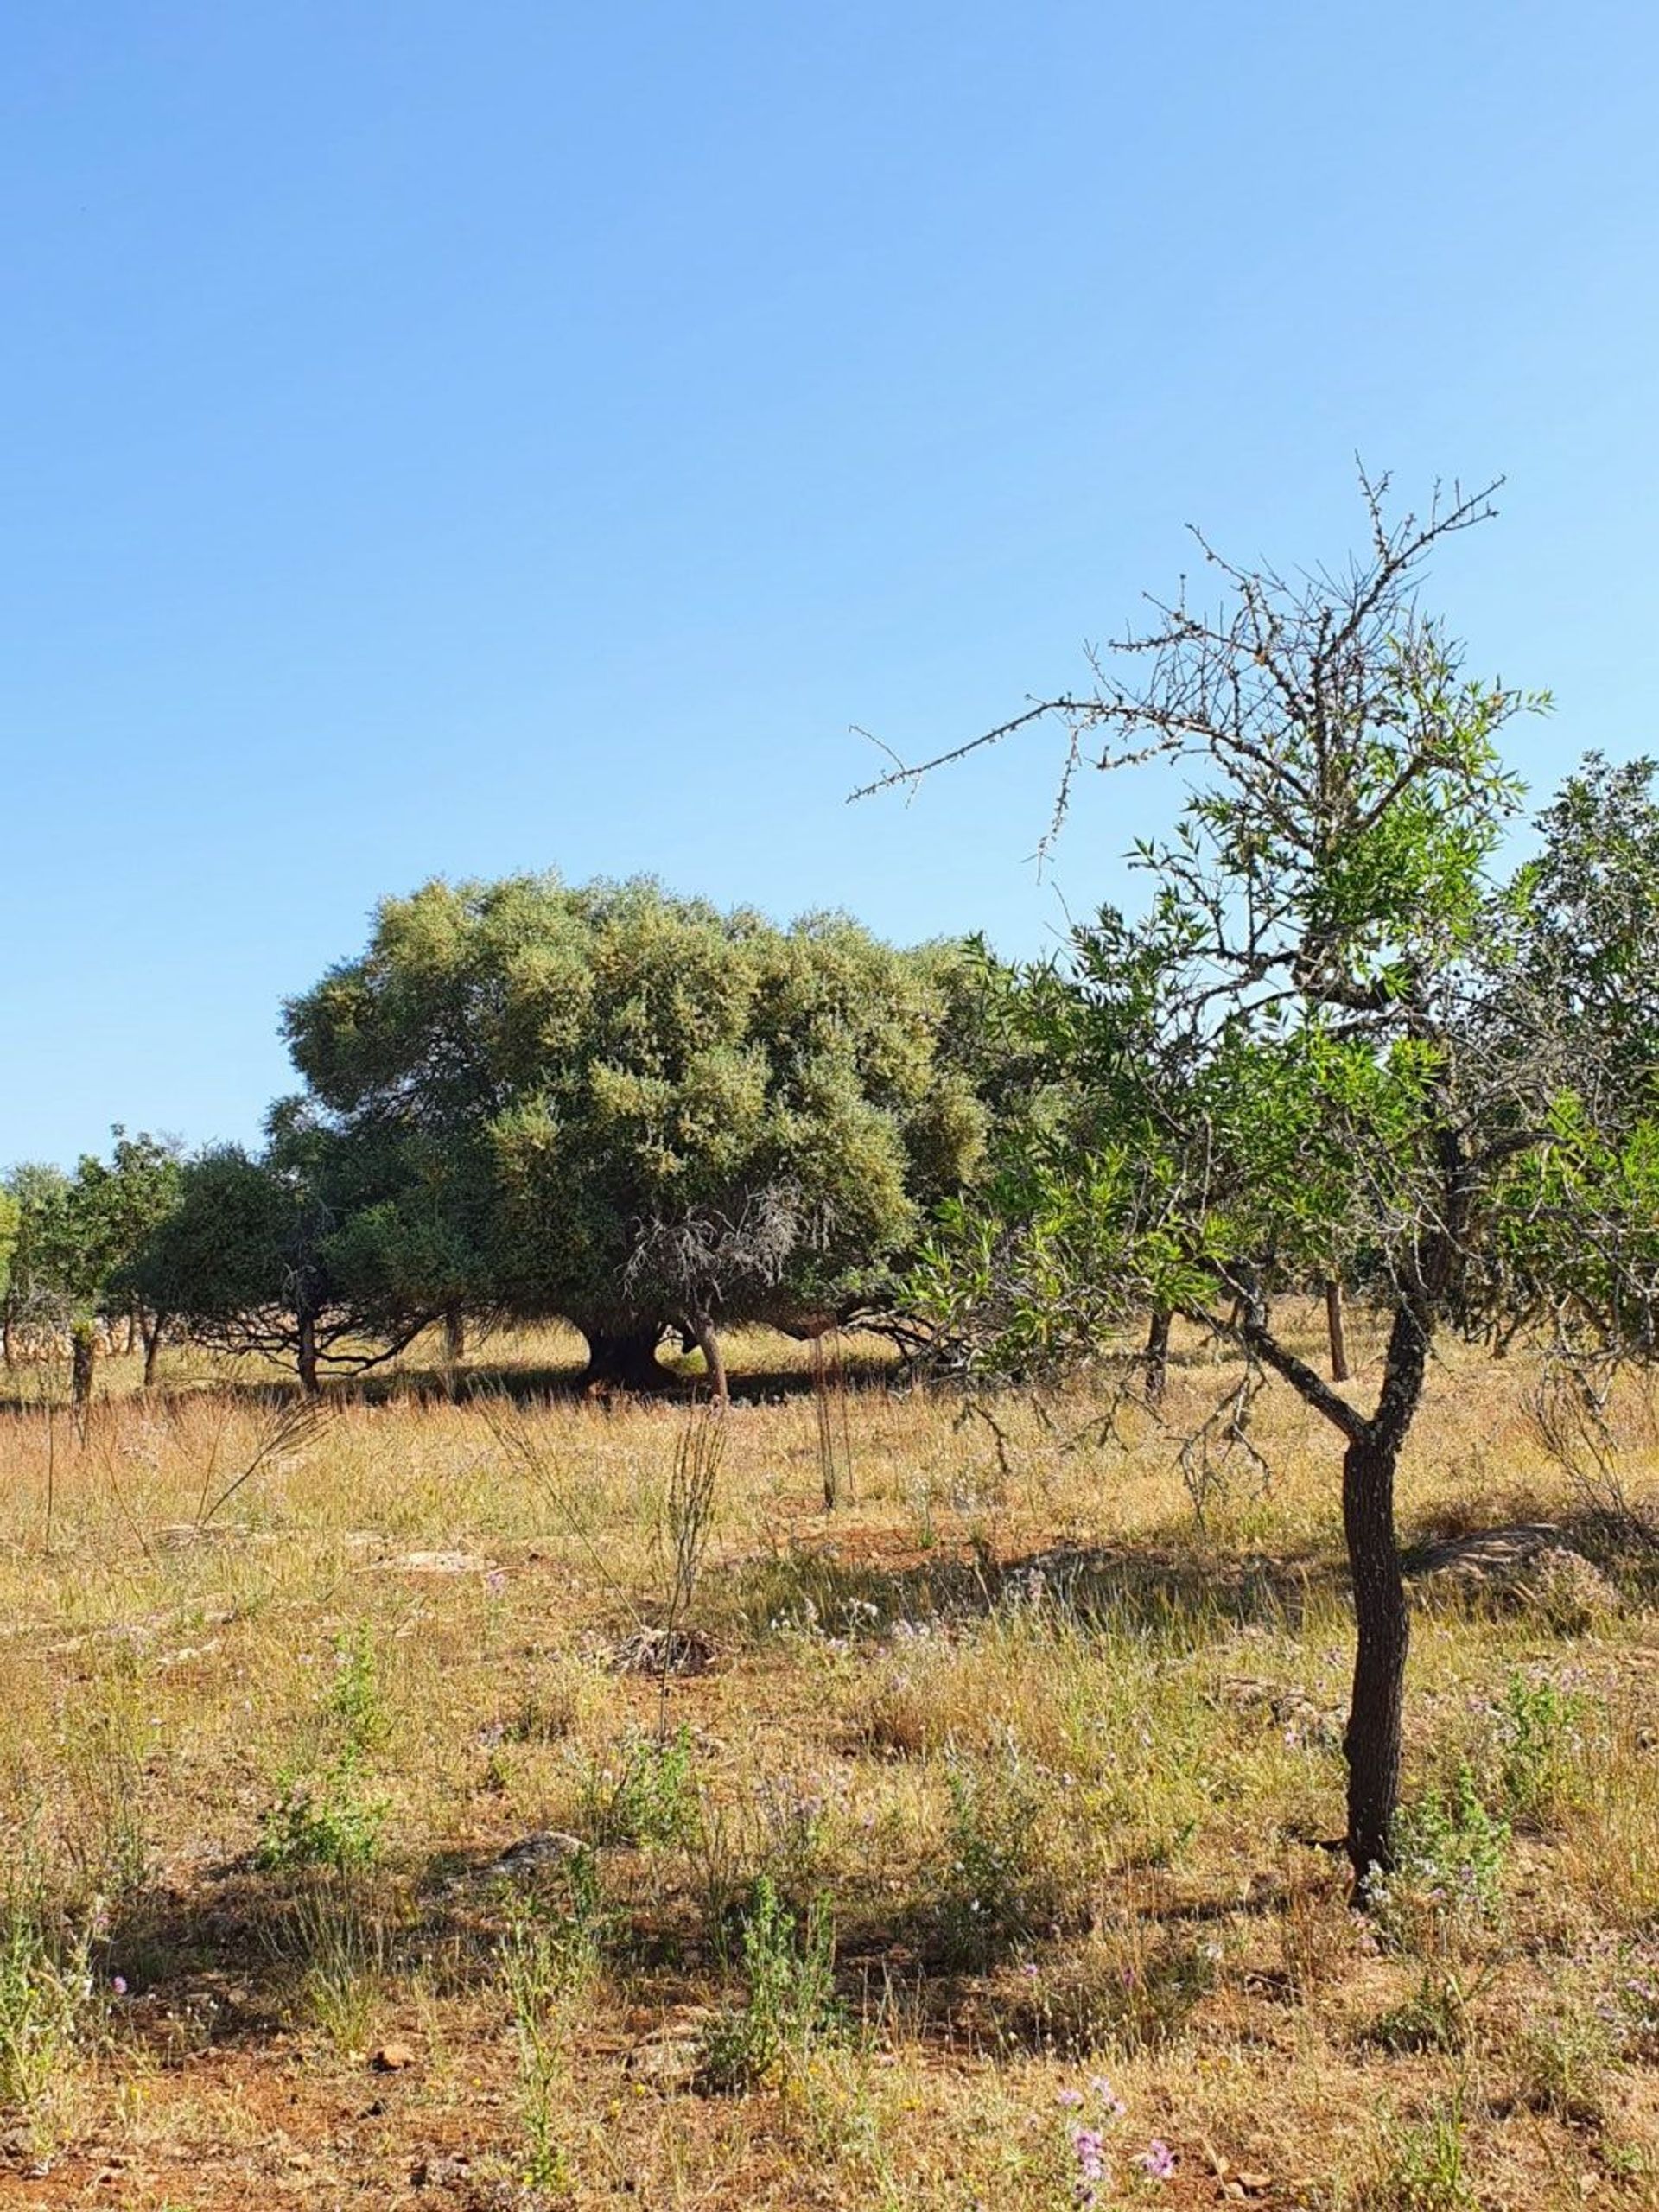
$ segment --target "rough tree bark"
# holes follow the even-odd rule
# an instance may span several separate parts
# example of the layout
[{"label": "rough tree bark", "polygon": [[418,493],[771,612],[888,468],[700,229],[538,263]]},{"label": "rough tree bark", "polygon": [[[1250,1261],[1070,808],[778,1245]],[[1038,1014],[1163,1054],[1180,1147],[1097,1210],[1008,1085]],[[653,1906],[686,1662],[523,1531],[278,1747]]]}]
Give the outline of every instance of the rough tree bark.
[{"label": "rough tree bark", "polygon": [[729,1403],[728,1375],[717,1333],[712,1320],[706,1313],[692,1316],[691,1325],[696,1344],[702,1352],[715,1404],[721,1411],[726,1410]]},{"label": "rough tree bark", "polygon": [[321,1392],[315,1315],[302,1310],[297,1318],[296,1363],[302,1390],[308,1397],[319,1396]]},{"label": "rough tree bark", "polygon": [[444,1356],[447,1363],[453,1367],[460,1364],[465,1358],[467,1348],[465,1313],[458,1307],[453,1306],[446,1310],[444,1316]]},{"label": "rough tree bark", "polygon": [[72,1357],[72,1402],[78,1408],[90,1404],[92,1394],[95,1367],[97,1338],[94,1325],[89,1319],[74,1322],[71,1333]]},{"label": "rough tree bark", "polygon": [[1426,1316],[1407,1303],[1397,1311],[1390,1334],[1383,1384],[1375,1414],[1348,1443],[1343,1470],[1343,1514],[1357,1630],[1351,1707],[1344,1745],[1349,1772],[1347,1850],[1357,1882],[1363,1886],[1376,1871],[1388,1872],[1393,1862],[1391,1831],[1399,1794],[1404,1682],[1409,1645],[1409,1617],[1395,1527],[1394,1483],[1400,1450],[1421,1397],[1430,1338]]},{"label": "rough tree bark", "polygon": [[158,1313],[146,1315],[141,1324],[143,1351],[143,1387],[147,1389],[154,1386],[159,1354],[165,1336],[168,1317]]}]

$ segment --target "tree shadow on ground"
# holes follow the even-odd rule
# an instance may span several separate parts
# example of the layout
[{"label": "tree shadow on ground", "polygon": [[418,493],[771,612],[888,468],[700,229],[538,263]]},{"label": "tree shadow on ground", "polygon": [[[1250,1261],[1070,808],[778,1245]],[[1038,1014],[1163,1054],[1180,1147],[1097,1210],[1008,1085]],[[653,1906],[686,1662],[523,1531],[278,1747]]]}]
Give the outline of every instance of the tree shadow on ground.
[{"label": "tree shadow on ground", "polygon": [[750,1632],[760,1636],[786,1627],[851,1637],[888,1635],[896,1626],[950,1625],[1023,1608],[1059,1618],[1086,1630],[1149,1632],[1179,1641],[1200,1642],[1241,1627],[1260,1624],[1295,1632],[1313,1601],[1347,1588],[1346,1569],[1336,1558],[1316,1554],[1285,1558],[1120,1546],[1052,1548],[1001,1560],[982,1545],[966,1557],[937,1557],[896,1566],[844,1558],[827,1550],[800,1548],[738,1568],[728,1589]]},{"label": "tree shadow on ground", "polygon": [[[548,1402],[585,1403],[604,1412],[680,1409],[709,1398],[708,1378],[696,1363],[662,1366],[660,1385],[645,1393],[588,1386],[580,1361],[531,1364],[474,1363],[453,1373],[435,1363],[326,1377],[319,1403],[417,1406],[505,1397],[522,1406]],[[162,1382],[144,1394],[130,1393],[130,1402],[162,1411],[210,1395],[272,1408],[303,1402],[297,1379],[279,1375],[249,1376],[232,1375],[180,1382]],[[736,1409],[779,1404],[812,1395],[817,1385],[810,1369],[779,1366],[734,1372],[728,1383],[731,1403]],[[855,1395],[891,1389],[896,1379],[895,1367],[881,1353],[849,1354],[832,1388]],[[49,1402],[56,1418],[68,1423],[78,1416],[60,1390],[42,1395],[39,1388],[17,1378],[0,1389],[0,1414],[41,1414]],[[99,1395],[94,1409],[124,1401],[123,1394]]]}]

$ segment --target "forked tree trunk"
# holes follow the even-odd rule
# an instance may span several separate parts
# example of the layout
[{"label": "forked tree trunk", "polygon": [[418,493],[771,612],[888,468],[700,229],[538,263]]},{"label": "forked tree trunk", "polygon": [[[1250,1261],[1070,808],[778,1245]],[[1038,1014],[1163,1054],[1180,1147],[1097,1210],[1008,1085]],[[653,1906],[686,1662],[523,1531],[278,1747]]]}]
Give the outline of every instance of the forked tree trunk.
[{"label": "forked tree trunk", "polygon": [[580,1379],[582,1387],[604,1386],[635,1391],[660,1389],[665,1378],[655,1356],[662,1332],[659,1324],[652,1323],[615,1332],[583,1327],[588,1347],[588,1363]]},{"label": "forked tree trunk", "polygon": [[1143,1360],[1146,1379],[1146,1395],[1153,1402],[1161,1401],[1166,1391],[1172,1315],[1166,1309],[1153,1313]]},{"label": "forked tree trunk", "polygon": [[1333,1381],[1339,1382],[1349,1380],[1350,1373],[1345,1338],[1343,1287],[1340,1280],[1332,1278],[1325,1283],[1325,1293],[1331,1370]]}]

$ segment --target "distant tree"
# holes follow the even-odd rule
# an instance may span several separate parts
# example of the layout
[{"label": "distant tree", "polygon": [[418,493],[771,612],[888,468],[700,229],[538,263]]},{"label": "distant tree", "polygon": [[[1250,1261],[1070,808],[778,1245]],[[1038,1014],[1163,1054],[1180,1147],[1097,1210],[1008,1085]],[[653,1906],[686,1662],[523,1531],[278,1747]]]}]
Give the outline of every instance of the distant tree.
[{"label": "distant tree", "polygon": [[145,1385],[150,1384],[168,1315],[148,1307],[137,1296],[130,1273],[154,1234],[179,1201],[182,1155],[177,1141],[142,1132],[133,1136],[115,1124],[110,1160],[83,1155],[69,1189],[68,1210],[79,1255],[79,1286],[85,1299],[111,1320],[126,1317],[130,1351],[135,1336],[143,1336]]},{"label": "distant tree", "polygon": [[19,1332],[44,1332],[58,1337],[69,1326],[72,1302],[68,1288],[70,1242],[67,1218],[70,1179],[57,1167],[34,1162],[16,1166],[6,1177],[4,1190],[15,1219],[10,1262],[0,1317],[3,1325],[3,1357],[10,1366],[17,1354]]},{"label": "distant tree", "polygon": [[326,1373],[357,1373],[404,1346],[430,1316],[426,1304],[401,1302],[394,1255],[404,1225],[378,1212],[363,1182],[360,1160],[349,1159],[332,1138],[289,1114],[275,1118],[270,1144],[262,1158],[233,1146],[212,1148],[182,1165],[176,1201],[155,1228],[125,1279],[156,1313],[179,1318],[197,1338],[235,1354],[255,1352],[292,1364],[306,1393],[316,1393]]},{"label": "distant tree", "polygon": [[0,1300],[9,1298],[11,1265],[20,1222],[21,1210],[16,1198],[9,1190],[0,1185]]},{"label": "distant tree", "polygon": [[897,952],[843,918],[818,918],[781,931],[747,910],[726,914],[645,881],[571,887],[549,876],[453,887],[439,881],[380,907],[366,953],[338,967],[287,1009],[288,1038],[314,1113],[342,1145],[429,1161],[425,1217],[454,1261],[455,1294],[525,1316],[563,1315],[588,1338],[590,1377],[641,1385],[658,1377],[656,1346],[676,1324],[702,1342],[718,1368],[715,1325],[736,1319],[846,1316],[882,1296],[930,1205],[963,1180],[978,1160],[986,1119],[963,1058],[968,1026],[953,994],[963,957],[945,948]]},{"label": "distant tree", "polygon": [[1517,873],[1493,920],[1508,952],[1506,972],[1486,1012],[1492,1049],[1502,1029],[1510,1058],[1535,1057],[1548,1040],[1560,1074],[1599,1087],[1588,1103],[1599,1126],[1628,1126],[1653,1111],[1659,1077],[1659,797],[1654,789],[1659,766],[1645,757],[1615,765],[1592,752],[1539,817],[1542,848]]},{"label": "distant tree", "polygon": [[[1224,588],[1221,611],[1205,616],[1179,599],[1105,659],[1085,694],[1044,701],[959,753],[1048,715],[1067,729],[1061,805],[1079,769],[1158,759],[1188,763],[1198,781],[1172,835],[1135,849],[1154,887],[1145,917],[1131,924],[1110,909],[1081,934],[1057,1048],[1090,1061],[1109,1108],[1096,1136],[1035,1148],[1003,1211],[962,1206],[926,1257],[918,1294],[958,1325],[977,1301],[993,1301],[991,1350],[1053,1338],[1080,1347],[1147,1310],[1178,1312],[1293,1388],[1341,1438],[1343,1516],[1358,1632],[1349,1724],[1347,1850],[1360,1885],[1391,1863],[1409,1625],[1394,1523],[1394,1477],[1439,1330],[1482,1332],[1546,1300],[1603,1356],[1647,1353],[1659,1282],[1659,1147],[1646,1124],[1630,1137],[1596,1118],[1599,1059],[1570,1072],[1560,1044],[1573,1007],[1551,988],[1535,1001],[1524,1052],[1494,1012],[1527,952],[1502,930],[1489,867],[1517,795],[1497,749],[1505,723],[1544,700],[1465,677],[1458,650],[1417,603],[1416,578],[1433,547],[1491,512],[1485,494],[1391,523],[1380,486],[1366,486],[1369,549],[1344,572],[1285,579],[1206,556]],[[1266,1294],[1274,1276],[1327,1275],[1362,1249],[1388,1325],[1380,1382],[1368,1404],[1331,1386],[1285,1340]],[[1571,870],[1544,867],[1530,887],[1538,912],[1573,910]]]}]

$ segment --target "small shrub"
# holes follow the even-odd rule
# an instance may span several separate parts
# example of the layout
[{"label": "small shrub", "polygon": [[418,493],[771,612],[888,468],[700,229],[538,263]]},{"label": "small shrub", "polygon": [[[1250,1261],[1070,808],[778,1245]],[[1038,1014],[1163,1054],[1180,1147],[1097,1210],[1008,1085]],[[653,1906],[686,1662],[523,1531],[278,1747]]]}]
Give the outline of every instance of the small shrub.
[{"label": "small shrub", "polygon": [[1472,1769],[1466,1762],[1460,1764],[1449,1789],[1432,1791],[1402,1809],[1395,1822],[1395,1869],[1387,1878],[1373,1878],[1370,1897],[1380,1930],[1399,1948],[1439,1950],[1457,1936],[1494,1923],[1499,1914],[1510,1840],[1509,1823],[1490,1813],[1479,1796]]},{"label": "small shrub", "polygon": [[1659,1946],[1641,1947],[1628,1941],[1619,1946],[1610,1979],[1597,2006],[1599,2015],[1611,2026],[1619,2052],[1634,2063],[1651,2065],[1659,2062]]},{"label": "small shrub", "polygon": [[280,1777],[278,1800],[262,1816],[255,1862],[264,1871],[280,1873],[321,1866],[343,1874],[365,1872],[377,1862],[387,1802],[365,1794],[362,1772],[370,1755],[389,1732],[370,1629],[364,1624],[335,1639],[333,1669],[321,1695],[319,1718],[328,1757],[320,1756],[313,1770],[292,1767]]},{"label": "small shrub", "polygon": [[1549,1815],[1572,1808],[1572,1758],[1579,1745],[1585,1711],[1584,1697],[1546,1678],[1530,1679],[1516,1670],[1509,1675],[1494,1720],[1494,1745],[1498,1785],[1510,1818],[1519,1825],[1535,1828],[1545,1825]]},{"label": "small shrub", "polygon": [[529,2146],[524,2178],[535,2189],[563,2193],[569,2184],[569,2161],[559,2134],[570,1999],[586,1979],[591,1962],[582,1947],[570,1942],[569,1931],[523,1908],[516,1912],[497,1950],[498,1968],[510,2007],[518,2066],[521,2113]]},{"label": "small shrub", "polygon": [[1615,2024],[1587,2007],[1567,2005],[1530,2019],[1523,2028],[1517,2056],[1518,2088],[1522,2100],[1531,2110],[1547,2113],[1566,2123],[1599,2125],[1605,2117],[1608,2079],[1618,2063],[1618,2039]]},{"label": "small shrub", "polygon": [[322,1700],[323,1713],[340,1745],[342,1756],[361,1759],[385,1744],[391,1727],[381,1692],[377,1657],[370,1624],[362,1621],[353,1631],[338,1636],[334,1645],[334,1671]]},{"label": "small shrub", "polygon": [[757,1785],[755,1794],[765,1868],[785,1901],[796,1910],[803,1909],[823,1885],[833,1807],[831,1790],[816,1780],[809,1784],[794,1777],[766,1777]]},{"label": "small shrub", "polygon": [[697,1808],[693,1771],[693,1747],[690,1729],[683,1726],[671,1738],[664,1738],[636,1733],[625,1738],[602,1767],[589,1761],[582,1775],[580,1791],[582,1825],[594,1845],[672,1845],[690,1841],[696,1826]]},{"label": "small shrub", "polygon": [[1061,1907],[1061,1885],[1052,1862],[1045,1856],[1042,1827],[1044,1793],[1010,1740],[998,1758],[976,1763],[952,1754],[945,1775],[949,1798],[945,1841],[948,1856],[938,1891],[937,1918],[940,1946],[950,1964],[979,1967],[1050,1931]]},{"label": "small shrub", "polygon": [[842,2024],[833,1981],[833,1929],[823,1899],[817,1899],[798,1917],[782,1903],[769,1876],[758,1876],[741,1930],[742,1967],[747,1986],[745,2003],[718,2014],[704,2035],[701,2073],[704,2086],[716,2090],[741,2089],[774,2078],[792,2063],[803,2062],[815,2045],[836,2036]]},{"label": "small shrub", "polygon": [[1414,2123],[1385,2122],[1383,2132],[1383,2161],[1359,2196],[1363,2212],[1478,2212],[1478,2202],[1465,2170],[1461,2105],[1456,2100]]},{"label": "small shrub", "polygon": [[318,1866],[344,1874],[365,1872],[376,1863],[387,1807],[385,1800],[365,1797],[354,1762],[343,1758],[328,1769],[303,1781],[289,1777],[277,1802],[262,1815],[255,1862],[265,1872],[283,1873]]}]

